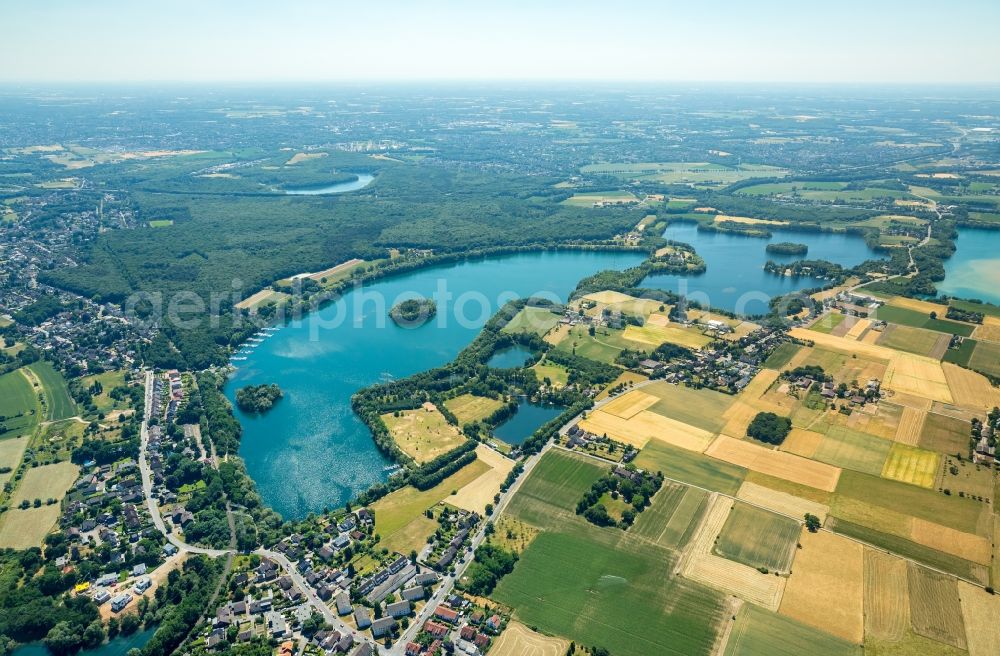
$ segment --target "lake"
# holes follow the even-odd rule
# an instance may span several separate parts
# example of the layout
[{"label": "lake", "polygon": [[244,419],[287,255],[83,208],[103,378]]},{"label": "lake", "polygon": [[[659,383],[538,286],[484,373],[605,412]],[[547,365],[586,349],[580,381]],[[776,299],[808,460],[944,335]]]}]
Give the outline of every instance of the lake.
[{"label": "lake", "polygon": [[364,188],[374,180],[374,176],[369,174],[358,173],[355,180],[316,187],[290,188],[283,191],[287,195],[327,195],[343,193],[354,191]]},{"label": "lake", "polygon": [[[643,262],[643,253],[579,251],[549,251],[501,256],[436,266],[384,279],[348,292],[337,302],[281,328],[252,349],[225,387],[226,394],[232,401],[238,388],[249,384],[278,383],[285,396],[268,414],[252,417],[234,408],[244,430],[240,453],[265,502],[286,518],[300,518],[309,513],[339,506],[375,483],[387,480],[389,461],[377,450],[366,426],[353,413],[349,400],[355,391],[383,380],[403,377],[445,364],[473,340],[484,323],[509,299],[542,294],[555,301],[565,301],[580,279],[603,269],[625,269]],[[434,319],[416,328],[399,327],[387,317],[388,310],[398,302],[416,295],[435,299],[438,309]]]},{"label": "lake", "polygon": [[[868,246],[860,234],[778,231],[769,239],[698,230],[697,224],[690,222],[677,222],[669,225],[663,235],[667,239],[690,244],[706,262],[706,273],[694,275],[657,274],[647,277],[640,286],[682,294],[705,305],[738,313],[753,315],[767,312],[769,299],[798,290],[822,286],[823,281],[807,277],[796,278],[773,275],[762,268],[769,258],[777,262],[790,262],[802,259],[822,259],[850,267],[882,256]],[[783,241],[806,244],[809,249],[805,256],[792,256],[766,253],[767,243]]]},{"label": "lake", "polygon": [[499,350],[488,360],[487,365],[492,368],[507,369],[522,367],[534,354],[532,350],[519,344]]},{"label": "lake", "polygon": [[560,415],[566,409],[557,405],[532,403],[524,399],[520,399],[518,407],[518,411],[505,422],[493,430],[493,434],[498,438],[511,445],[519,445],[545,423]]},{"label": "lake", "polygon": [[964,227],[958,229],[957,250],[944,264],[946,279],[935,284],[939,293],[964,298],[974,298],[1000,305],[1000,230]]},{"label": "lake", "polygon": [[[120,635],[109,641],[95,648],[82,650],[76,653],[76,656],[125,656],[133,648],[141,648],[153,637],[157,627],[153,627],[139,631],[127,636]],[[12,652],[11,656],[53,656],[52,652],[41,642],[37,642],[20,646]]]}]

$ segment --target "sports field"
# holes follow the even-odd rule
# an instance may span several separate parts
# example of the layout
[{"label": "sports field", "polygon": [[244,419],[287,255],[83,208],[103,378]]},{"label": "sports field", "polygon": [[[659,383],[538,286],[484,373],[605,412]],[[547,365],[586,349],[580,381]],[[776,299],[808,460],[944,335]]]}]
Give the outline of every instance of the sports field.
[{"label": "sports field", "polygon": [[649,507],[640,514],[629,532],[667,548],[678,548],[686,542],[705,510],[708,493],[703,490],[667,481],[654,496]]},{"label": "sports field", "polygon": [[419,409],[399,411],[398,416],[393,413],[387,413],[381,416],[389,432],[400,449],[419,463],[427,462],[455,448],[465,442],[465,438],[456,427],[451,425],[436,407],[431,404],[427,404]]},{"label": "sports field", "polygon": [[722,530],[716,539],[714,553],[725,558],[756,568],[764,568],[771,572],[788,572],[791,566],[801,525],[796,521],[744,503],[736,503],[730,513]]},{"label": "sports field", "polygon": [[744,604],[737,616],[726,644],[725,656],[800,656],[806,654],[821,654],[825,656],[858,656],[861,652],[858,646],[779,614],[765,610],[751,604]]},{"label": "sports field", "polygon": [[635,462],[636,466],[651,471],[659,471],[669,478],[681,481],[700,487],[732,496],[736,494],[747,472],[745,468],[656,441],[651,441],[641,451]]},{"label": "sports field", "polygon": [[527,332],[541,336],[545,334],[559,323],[560,316],[545,308],[533,307],[524,307],[509,321],[503,329],[504,332]]},{"label": "sports field", "polygon": [[503,402],[489,397],[479,396],[466,393],[448,400],[444,402],[445,407],[456,416],[460,425],[481,420],[490,415],[503,406]]}]

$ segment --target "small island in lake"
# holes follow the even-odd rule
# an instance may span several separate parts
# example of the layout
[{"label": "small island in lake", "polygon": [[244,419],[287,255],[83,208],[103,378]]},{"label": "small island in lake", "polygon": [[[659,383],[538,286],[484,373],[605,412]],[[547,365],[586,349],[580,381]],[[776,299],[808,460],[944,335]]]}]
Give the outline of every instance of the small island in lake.
[{"label": "small island in lake", "polygon": [[253,413],[262,413],[266,412],[272,408],[277,400],[283,397],[283,393],[277,384],[262,384],[260,385],[250,385],[239,389],[236,394],[236,398],[237,404],[243,411]]},{"label": "small island in lake", "polygon": [[399,303],[390,310],[389,315],[397,324],[405,326],[415,326],[424,324],[436,315],[436,303],[432,299],[422,298],[420,299],[410,299]]},{"label": "small island in lake", "polygon": [[768,253],[784,255],[805,255],[808,251],[808,246],[800,243],[784,242],[770,243],[766,247],[766,252]]}]

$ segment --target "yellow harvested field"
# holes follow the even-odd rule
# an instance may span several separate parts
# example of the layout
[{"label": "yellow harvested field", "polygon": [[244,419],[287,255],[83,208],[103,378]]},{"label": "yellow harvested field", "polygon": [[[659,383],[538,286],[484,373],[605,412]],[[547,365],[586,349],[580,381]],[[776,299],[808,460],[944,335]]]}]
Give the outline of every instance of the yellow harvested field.
[{"label": "yellow harvested field", "polygon": [[10,468],[7,473],[0,473],[0,486],[2,486],[10,479],[20,463],[30,440],[28,435],[0,440],[0,467]]},{"label": "yellow harvested field", "polygon": [[753,419],[760,410],[752,405],[742,401],[736,401],[730,408],[723,413],[723,418],[726,419],[726,423],[723,427],[722,433],[734,435],[745,435],[747,428]]},{"label": "yellow harvested field", "polygon": [[686,578],[738,597],[773,611],[779,609],[786,578],[763,573],[749,566],[726,559],[711,553],[717,537],[725,524],[734,502],[728,497],[713,494],[706,513],[678,565],[678,571]]},{"label": "yellow harvested field", "polygon": [[1000,653],[1000,597],[963,581],[958,581],[958,588],[967,641],[967,648],[970,656],[995,656]]},{"label": "yellow harvested field", "polygon": [[569,641],[561,638],[546,636],[536,632],[517,622],[511,621],[501,635],[495,639],[489,656],[563,656],[569,650]]},{"label": "yellow harvested field", "polygon": [[829,506],[766,487],[746,480],[741,486],[737,494],[738,498],[747,502],[799,520],[803,520],[806,513],[814,514],[824,522],[829,511]]},{"label": "yellow harvested field", "polygon": [[699,349],[711,342],[712,338],[702,334],[694,329],[671,326],[661,326],[648,324],[641,327],[629,324],[622,335],[624,339],[656,347],[667,342],[687,347],[693,349]]},{"label": "yellow harvested field", "polygon": [[829,532],[809,533],[804,527],[799,541],[802,548],[798,550],[779,611],[782,614],[857,644],[862,642],[864,635],[864,549],[861,544]]},{"label": "yellow harvested field", "polygon": [[306,277],[315,281],[321,281],[325,278],[329,278],[346,272],[352,270],[365,262],[361,259],[355,258],[332,267],[325,270],[307,275]]},{"label": "yellow harvested field", "polygon": [[749,401],[752,399],[758,399],[765,393],[778,378],[781,374],[778,370],[763,368],[758,373],[742,391],[740,395],[741,400]]},{"label": "yellow harvested field", "polygon": [[514,466],[514,461],[484,445],[479,445],[476,450],[478,460],[488,465],[490,469],[471,482],[458,490],[457,494],[446,499],[450,505],[484,515],[486,504],[492,504],[495,495],[500,491],[500,487]]},{"label": "yellow harvested field", "polygon": [[910,484],[929,489],[933,487],[940,466],[941,456],[933,452],[896,442],[892,446],[883,467],[881,477]]},{"label": "yellow harvested field", "polygon": [[871,325],[871,321],[863,318],[857,320],[844,336],[847,339],[857,340]]},{"label": "yellow harvested field", "polygon": [[425,403],[422,408],[400,411],[398,416],[388,412],[381,417],[392,437],[402,451],[420,463],[426,462],[462,444],[465,440],[457,428],[451,425],[436,407],[430,403]]},{"label": "yellow harvested field", "polygon": [[750,442],[721,435],[706,450],[706,455],[762,473],[830,492],[834,491],[840,476],[841,469],[827,464],[813,461],[788,453],[769,449]]},{"label": "yellow harvested field", "polygon": [[235,307],[243,310],[256,308],[272,300],[281,300],[289,295],[267,288],[257,292],[236,304]]},{"label": "yellow harvested field", "polygon": [[929,315],[932,311],[943,318],[947,310],[947,306],[917,299],[897,296],[890,299],[886,305],[908,309],[923,313]]},{"label": "yellow harvested field", "polygon": [[603,304],[609,304],[622,303],[636,300],[635,297],[615,291],[610,290],[606,290],[589,294],[583,297],[584,299]]},{"label": "yellow harvested field", "polygon": [[905,393],[897,392],[892,397],[892,402],[898,405],[917,410],[925,413],[930,411],[934,402],[930,399]]},{"label": "yellow harvested field", "polygon": [[824,439],[824,435],[816,432],[798,428],[793,428],[780,447],[781,450],[790,453],[801,456],[805,458],[811,458]]},{"label": "yellow harvested field", "polygon": [[977,340],[984,341],[1000,342],[1000,318],[992,317],[985,317],[983,324],[976,327],[973,333],[972,337]]},{"label": "yellow harvested field", "polygon": [[907,564],[905,560],[875,549],[864,548],[864,595],[865,635],[875,639],[893,642],[902,639],[909,630],[910,622],[909,597],[907,578]]},{"label": "yellow harvested field", "polygon": [[671,323],[669,319],[668,315],[658,313],[650,314],[646,321],[646,325],[659,326],[667,326]]},{"label": "yellow harvested field", "polygon": [[640,390],[636,390],[627,393],[610,401],[601,408],[602,411],[619,417],[623,419],[629,419],[642,411],[647,409],[659,401],[658,397],[646,393]]},{"label": "yellow harvested field", "polygon": [[294,165],[304,161],[308,161],[325,157],[328,155],[326,152],[310,153],[299,152],[292,156],[285,164],[287,166]]},{"label": "yellow harvested field", "polygon": [[[23,501],[34,502],[35,499],[40,499],[44,505],[49,498],[61,501],[69,488],[76,480],[79,474],[79,468],[71,462],[61,462],[28,469],[20,483],[10,498],[9,506],[15,508]],[[59,506],[57,502],[54,506],[58,510]]]},{"label": "yellow harvested field", "polygon": [[444,406],[455,415],[460,425],[477,421],[489,416],[505,404],[500,400],[466,393],[445,401]]},{"label": "yellow harvested field", "polygon": [[571,328],[570,324],[560,324],[548,332],[543,338],[544,341],[554,346],[558,345],[562,341],[569,335]]},{"label": "yellow harvested field", "polygon": [[883,384],[891,389],[946,403],[953,403],[953,396],[941,363],[926,357],[902,352],[893,351],[895,358],[890,364]]},{"label": "yellow harvested field", "polygon": [[628,419],[624,419],[598,409],[579,423],[581,428],[597,435],[607,435],[613,439],[641,448],[653,438],[668,444],[692,451],[701,452],[712,442],[713,433],[658,414],[647,410],[642,411]]},{"label": "yellow harvested field", "polygon": [[23,549],[42,546],[43,540],[56,523],[60,515],[60,504],[53,504],[29,509],[11,508],[0,517],[0,548]]},{"label": "yellow harvested field", "polygon": [[955,401],[944,400],[948,403],[954,403],[960,406],[988,410],[1000,405],[1000,390],[993,387],[985,377],[977,373],[950,363],[943,363],[943,370]]},{"label": "yellow harvested field", "polygon": [[992,542],[986,538],[973,534],[963,532],[918,518],[912,518],[912,539],[919,544],[980,564],[989,565],[992,557]]},{"label": "yellow harvested field", "polygon": [[895,435],[893,439],[897,442],[912,446],[917,446],[927,414],[926,410],[920,410],[904,405],[898,426]]},{"label": "yellow harvested field", "polygon": [[882,333],[877,331],[870,331],[863,335],[859,341],[862,343],[871,344],[875,344],[878,340],[881,337]]},{"label": "yellow harvested field", "polygon": [[718,214],[714,220],[715,223],[724,222],[730,222],[751,225],[788,225],[787,221],[767,219],[761,219],[749,217]]},{"label": "yellow harvested field", "polygon": [[961,649],[966,649],[966,634],[956,578],[918,565],[910,561],[907,571],[908,586],[909,590],[912,628],[918,634]]},{"label": "yellow harvested field", "polygon": [[721,338],[727,341],[737,341],[759,329],[761,325],[748,321],[744,321],[735,326],[732,331],[721,335]]}]

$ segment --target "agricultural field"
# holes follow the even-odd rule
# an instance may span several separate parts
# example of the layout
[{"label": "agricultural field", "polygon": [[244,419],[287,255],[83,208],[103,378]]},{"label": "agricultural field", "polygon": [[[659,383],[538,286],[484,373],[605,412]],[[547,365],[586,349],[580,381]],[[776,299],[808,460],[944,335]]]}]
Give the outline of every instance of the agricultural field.
[{"label": "agricultural field", "polygon": [[640,448],[644,447],[651,441],[660,441],[682,448],[698,452],[704,451],[712,441],[713,433],[664,416],[648,410],[643,410],[626,419],[607,412],[602,409],[591,411],[588,417],[579,422],[580,427],[597,435],[606,435],[618,441]]},{"label": "agricultural field", "polygon": [[635,462],[636,466],[651,471],[660,471],[668,478],[732,496],[737,493],[747,472],[745,468],[724,462],[661,442],[651,441],[641,451]]},{"label": "agricultural field", "polygon": [[666,482],[653,498],[649,507],[638,516],[635,523],[629,530],[632,534],[649,540],[661,546],[676,549],[686,543],[704,512],[708,495],[704,490],[676,483]]},{"label": "agricultural field", "polygon": [[41,507],[24,509],[12,508],[0,516],[0,548],[23,549],[42,546],[44,538],[56,523],[61,513],[59,504],[43,505]]},{"label": "agricultural field", "polygon": [[800,656],[804,654],[821,654],[825,656],[860,656],[861,651],[858,646],[824,632],[820,631],[789,618],[763,609],[751,604],[744,604],[736,618],[727,642],[724,656]]},{"label": "agricultural field", "polygon": [[812,514],[824,521],[830,509],[827,504],[829,500],[823,493],[815,494],[816,490],[754,473],[753,478],[759,480],[767,477],[766,485],[746,479],[737,494],[739,499],[782,515],[798,519],[803,518],[807,513]]},{"label": "agricultural field", "polygon": [[721,431],[724,424],[722,416],[733,404],[735,397],[706,388],[696,389],[691,387],[663,382],[658,382],[644,387],[641,391],[656,398],[656,402],[648,408],[652,411],[713,433]]},{"label": "agricultural field", "polygon": [[463,394],[443,402],[445,407],[456,416],[460,425],[475,422],[487,417],[504,405],[500,400],[469,394]]},{"label": "agricultural field", "polygon": [[716,439],[706,451],[706,455],[755,471],[826,491],[834,491],[841,473],[840,468],[806,459],[795,455],[766,448],[753,443],[728,437],[724,435]]},{"label": "agricultural field", "polygon": [[940,455],[933,452],[913,447],[900,443],[894,443],[885,462],[881,475],[886,478],[930,489],[934,486],[935,480],[938,473],[941,460]]},{"label": "agricultural field", "polygon": [[969,422],[946,415],[929,411],[923,424],[918,443],[921,448],[942,453],[954,454],[967,452],[971,427]]},{"label": "agricultural field", "polygon": [[9,506],[16,507],[23,501],[33,502],[38,498],[44,505],[49,498],[59,502],[76,479],[79,473],[79,467],[69,462],[63,462],[29,468],[11,496]]},{"label": "agricultural field", "polygon": [[967,642],[967,646],[970,656],[987,656],[1000,653],[1000,627],[996,620],[1000,615],[1000,606],[997,596],[964,582],[959,581],[958,588]]},{"label": "agricultural field", "polygon": [[829,334],[833,332],[838,327],[843,323],[847,315],[836,312],[827,312],[819,317],[809,326],[809,330]]},{"label": "agricultural field", "polygon": [[648,349],[648,345],[629,341],[623,338],[623,331],[608,329],[598,329],[594,336],[589,335],[587,328],[583,326],[573,326],[567,330],[566,335],[559,340],[557,348],[561,350],[597,361],[612,364],[619,353],[626,348],[633,349]]},{"label": "agricultural field", "polygon": [[910,601],[911,623],[913,630],[918,634],[961,649],[966,649],[967,645],[961,604],[958,591],[957,581],[953,578],[910,563],[908,567],[907,577]]},{"label": "agricultural field", "polygon": [[891,441],[873,436],[841,426],[831,426],[811,457],[816,460],[847,469],[878,475],[883,471],[883,466],[893,444]]},{"label": "agricultural field", "polygon": [[920,328],[894,324],[889,324],[883,331],[881,337],[876,341],[878,345],[923,356],[940,358],[947,348],[949,338],[946,334]]},{"label": "agricultural field", "polygon": [[267,288],[257,292],[235,304],[235,307],[242,310],[255,310],[268,304],[279,305],[291,296],[284,292],[277,291]]},{"label": "agricultural field", "polygon": [[569,647],[569,640],[548,636],[538,633],[519,623],[511,621],[504,631],[494,642],[489,652],[491,656],[565,656]]},{"label": "agricultural field", "polygon": [[972,369],[996,376],[1000,377],[1000,343],[979,341],[969,361],[969,365]]},{"label": "agricultural field", "polygon": [[382,419],[397,445],[408,455],[419,463],[427,462],[455,448],[465,442],[465,438],[455,426],[451,425],[440,411],[431,404],[425,404],[424,407],[412,410],[405,410],[382,415]]},{"label": "agricultural field", "polygon": [[407,486],[393,492],[374,503],[371,508],[376,517],[376,527],[382,538],[382,545],[405,554],[414,548],[419,549],[426,543],[426,537],[434,531],[437,525],[435,521],[425,517],[423,512],[437,504],[448,499],[455,492],[477,479],[490,469],[489,465],[477,459],[429,490],[421,491],[411,486]]},{"label": "agricultural field", "polygon": [[787,174],[787,170],[776,167],[754,164],[728,166],[704,162],[646,162],[644,163],[615,163],[587,165],[581,168],[581,172],[587,174],[612,175],[628,179],[647,179],[669,184],[689,184],[695,186],[719,187],[747,179],[781,177]]},{"label": "agricultural field", "polygon": [[882,641],[897,641],[902,639],[910,629],[909,594],[907,580],[907,562],[901,558],[874,549],[864,548],[864,584],[865,636]]},{"label": "agricultural field", "polygon": [[[970,337],[976,326],[943,318],[947,309],[943,306],[936,306],[936,309],[925,311],[917,310],[912,307],[905,307],[893,304],[899,301],[894,301],[882,306],[873,314],[872,318],[893,324]],[[931,318],[930,311],[936,312],[939,318]]]},{"label": "agricultural field", "polygon": [[48,361],[37,361],[26,368],[36,379],[45,395],[46,401],[45,417],[49,420],[57,420],[69,418],[77,414],[76,405],[70,395],[64,378]]},{"label": "agricultural field", "polygon": [[515,462],[485,445],[479,445],[476,450],[477,454],[477,461],[487,464],[490,469],[471,482],[459,489],[456,495],[451,496],[448,501],[451,505],[484,515],[486,505],[493,503],[494,496],[500,491],[500,487],[513,467]]},{"label": "agricultural field", "polygon": [[522,485],[508,507],[510,514],[540,528],[547,528],[552,525],[551,518],[558,511],[575,516],[576,505],[586,490],[599,478],[606,473],[606,469],[591,459],[575,455],[565,451],[554,449],[548,452],[536,466],[529,477]]},{"label": "agricultural field", "polygon": [[722,530],[716,539],[714,553],[725,558],[747,565],[756,569],[763,568],[771,572],[788,572],[791,567],[801,526],[797,521],[742,503],[736,503],[730,513]]},{"label": "agricultural field", "polygon": [[31,434],[40,421],[41,408],[37,396],[28,379],[19,369],[0,376],[0,415],[6,417],[0,424],[0,438],[7,439]]},{"label": "agricultural field", "polygon": [[631,192],[618,190],[619,191],[609,191],[578,193],[563,202],[562,204],[579,207],[590,207],[609,204],[622,204],[637,203],[639,199]]},{"label": "agricultural field", "polygon": [[10,468],[6,473],[0,473],[0,488],[10,480],[21,461],[24,453],[31,439],[29,436],[23,435],[21,436],[11,436],[0,439],[0,468]]},{"label": "agricultural field", "polygon": [[780,370],[788,364],[800,349],[800,346],[791,342],[784,342],[778,348],[774,350],[764,364],[765,368]]},{"label": "agricultural field", "polygon": [[521,309],[506,325],[502,330],[509,333],[526,332],[543,336],[558,324],[561,317],[548,309],[528,306]]},{"label": "agricultural field", "polygon": [[658,325],[650,322],[643,326],[627,325],[622,335],[624,339],[637,343],[648,349],[657,347],[665,343],[672,343],[692,349],[700,349],[711,342],[712,338],[704,335],[695,329],[670,325]]},{"label": "agricultural field", "polygon": [[[780,609],[781,614],[830,633],[854,644],[862,644],[864,630],[863,601],[864,563],[863,548],[860,544],[828,532],[811,533],[803,528],[799,541],[802,546],[796,556],[793,571],[786,586]],[[835,604],[830,603],[833,598],[837,600]]]}]

